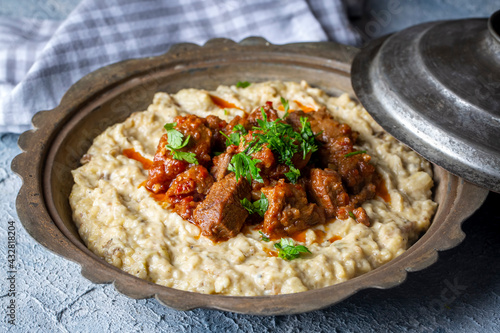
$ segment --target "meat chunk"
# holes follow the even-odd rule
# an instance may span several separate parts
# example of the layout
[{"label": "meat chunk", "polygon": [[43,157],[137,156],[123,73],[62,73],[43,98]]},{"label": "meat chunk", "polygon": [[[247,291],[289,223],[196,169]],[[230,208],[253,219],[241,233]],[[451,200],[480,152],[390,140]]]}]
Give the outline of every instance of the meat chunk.
[{"label": "meat chunk", "polygon": [[[257,119],[263,120],[262,112],[260,107],[251,112],[247,119],[247,125],[244,126],[249,130],[254,126],[258,126]],[[268,102],[261,108],[263,108],[266,115],[269,122],[277,120],[279,118],[278,115],[277,111],[273,108],[272,103],[273,102]]]},{"label": "meat chunk", "polygon": [[214,115],[209,115],[206,119],[208,128],[212,131],[212,150],[220,152],[226,150],[225,137],[219,132],[224,131],[224,129],[228,126],[227,122]]},{"label": "meat chunk", "polygon": [[215,177],[216,181],[220,181],[227,175],[228,171],[227,169],[230,163],[232,158],[237,150],[237,146],[232,145],[227,148],[225,152],[213,158],[213,166],[211,170],[212,175]]},{"label": "meat chunk", "polygon": [[290,114],[286,119],[296,130],[301,127],[300,118],[307,117],[311,124],[311,128],[314,133],[318,134],[317,139],[321,144],[319,151],[320,159],[324,167],[330,168],[338,172],[341,177],[343,182],[350,192],[355,194],[359,193],[373,182],[374,178],[375,170],[374,166],[369,163],[371,158],[368,154],[359,154],[346,157],[346,155],[355,151],[354,146],[358,137],[358,133],[352,130],[349,125],[340,123],[335,120],[326,110],[322,109],[316,112],[305,113],[301,111],[297,111]]},{"label": "meat chunk", "polygon": [[[209,120],[192,115],[186,116],[179,116],[175,118],[176,125],[175,129],[182,133],[186,139],[190,135],[189,143],[179,151],[195,153],[197,159],[200,164],[209,168],[212,162],[210,154],[215,130],[211,129],[210,126],[216,126],[217,120],[212,118]],[[165,147],[168,143],[168,135],[164,134],[161,138],[154,157],[153,164],[149,171],[149,175],[146,187],[151,191],[155,193],[163,193],[167,191],[171,183],[178,175],[186,170],[189,166],[189,162],[174,159],[172,152]]]},{"label": "meat chunk", "polygon": [[341,178],[338,173],[330,169],[323,169],[313,168],[310,173],[310,179],[307,183],[308,187],[308,191],[313,201],[318,204],[318,206],[324,209],[327,217],[336,217],[338,207],[349,205],[349,195],[345,190]]},{"label": "meat chunk", "polygon": [[230,173],[221,180],[214,183],[205,200],[198,205],[194,212],[193,217],[194,223],[200,227],[203,235],[214,241],[226,240],[237,235],[240,231],[248,215],[248,211],[241,205],[240,201],[245,198],[250,199],[251,187],[248,181],[242,177],[237,182],[234,173]]},{"label": "meat chunk", "polygon": [[286,119],[287,123],[291,124],[295,131],[300,131],[302,126],[300,120],[300,118],[304,117],[308,119],[311,125],[311,129],[316,134],[320,134],[315,138],[322,143],[326,144],[340,137],[347,137],[353,144],[357,139],[358,133],[352,131],[349,125],[340,123],[335,120],[329,112],[328,112],[323,108],[315,112],[306,113],[300,110],[292,112]]},{"label": "meat chunk", "polygon": [[308,203],[306,193],[302,186],[285,183],[283,178],[273,187],[266,187],[261,190],[268,200],[269,204],[268,208],[264,216],[263,231],[266,234],[274,238],[289,235],[315,225],[324,223],[325,219],[324,210],[313,203]]},{"label": "meat chunk", "polygon": [[360,154],[348,157],[345,157],[345,154],[337,154],[334,164],[336,167],[338,172],[341,176],[346,185],[354,195],[373,188],[372,194],[375,194],[376,185],[374,183],[377,179],[374,166],[370,163],[371,157],[367,154]]},{"label": "meat chunk", "polygon": [[194,210],[197,206],[206,196],[214,182],[213,178],[205,167],[199,165],[195,165],[177,176],[166,193],[166,200],[173,206],[173,210],[183,218],[187,220],[192,220],[192,215]]},{"label": "meat chunk", "polygon": [[[261,146],[258,150],[251,153],[250,155],[252,159],[261,160],[255,166],[260,169],[261,173],[265,174],[276,166],[276,160],[274,155],[272,151],[269,147],[267,143]],[[245,136],[243,141],[242,139],[238,148],[237,153],[245,152],[248,147],[250,142],[257,139],[256,135],[260,131],[251,131]]]},{"label": "meat chunk", "polygon": [[199,164],[209,167],[211,164],[211,156],[210,156],[212,144],[212,139],[214,134],[214,130],[210,129],[208,125],[207,119],[198,117],[194,115],[190,115],[186,116],[179,116],[175,118],[176,125],[175,129],[182,133],[186,139],[186,137],[190,136],[189,144],[180,150],[195,153]]},{"label": "meat chunk", "polygon": [[171,183],[178,175],[186,170],[189,165],[186,161],[175,160],[165,147],[168,142],[168,138],[166,134],[161,137],[161,138],[157,148],[157,151],[154,157],[153,164],[149,170],[149,174],[146,186],[147,189],[155,193],[163,193],[167,191]]}]

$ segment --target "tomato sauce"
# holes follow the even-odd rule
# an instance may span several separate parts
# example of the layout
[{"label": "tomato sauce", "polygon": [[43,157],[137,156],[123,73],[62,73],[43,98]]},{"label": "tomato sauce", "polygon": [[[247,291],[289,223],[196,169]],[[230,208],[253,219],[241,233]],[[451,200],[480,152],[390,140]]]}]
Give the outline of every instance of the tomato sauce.
[{"label": "tomato sauce", "polygon": [[243,109],[237,106],[236,105],[218,97],[213,95],[209,95],[213,103],[217,105],[218,107],[223,109],[226,108],[234,108],[245,111]]},{"label": "tomato sauce", "polygon": [[130,149],[124,149],[123,151],[123,155],[131,159],[133,159],[139,162],[143,165],[144,170],[149,170],[153,164],[153,161],[150,160],[144,157],[139,153],[135,151],[136,150],[132,148]]},{"label": "tomato sauce", "polygon": [[389,194],[384,180],[383,180],[377,185],[376,194],[376,195],[383,199],[385,202],[390,203],[391,201],[391,199],[390,194]]},{"label": "tomato sauce", "polygon": [[338,240],[340,240],[343,238],[337,235],[334,236],[327,240],[331,243],[332,243]]},{"label": "tomato sauce", "polygon": [[294,101],[304,113],[306,113],[315,111],[317,110],[309,106],[307,106],[296,100],[294,100]]}]

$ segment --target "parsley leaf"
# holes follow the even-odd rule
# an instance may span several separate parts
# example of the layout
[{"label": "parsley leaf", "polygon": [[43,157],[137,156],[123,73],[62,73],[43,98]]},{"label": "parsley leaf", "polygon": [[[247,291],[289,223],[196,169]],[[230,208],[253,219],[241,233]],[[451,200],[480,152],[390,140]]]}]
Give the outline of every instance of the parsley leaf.
[{"label": "parsley leaf", "polygon": [[247,134],[247,130],[245,128],[242,124],[238,124],[234,126],[233,129],[235,131],[241,132],[241,133],[246,135]]},{"label": "parsley leaf", "polygon": [[[237,180],[241,174],[247,174],[247,178],[250,182],[252,178],[262,183],[262,179],[258,173],[259,169],[255,166],[257,162],[244,155],[251,155],[253,152],[258,151],[265,145],[275,153],[279,163],[287,165],[290,169],[285,175],[291,182],[295,184],[300,176],[300,171],[294,165],[292,161],[294,155],[302,150],[303,160],[308,153],[318,151],[318,145],[316,141],[316,136],[311,129],[311,125],[307,117],[300,117],[301,125],[300,133],[295,131],[291,125],[284,122],[282,119],[288,116],[289,108],[289,102],[282,97],[280,98],[285,110],[285,116],[270,122],[264,108],[260,108],[262,119],[256,119],[258,126],[252,127],[255,132],[254,137],[241,156],[235,155],[231,161],[229,171],[235,172]],[[240,144],[242,137],[240,135],[233,133],[229,136],[225,135],[227,140],[227,145],[236,144]],[[234,127],[234,131],[239,131],[244,134],[248,131],[240,124]]]},{"label": "parsley leaf", "polygon": [[298,258],[300,255],[300,253],[311,253],[308,248],[302,245],[297,245],[296,247],[293,241],[294,240],[282,238],[281,239],[279,243],[275,243],[274,246],[278,251],[278,257],[279,257],[286,260],[292,260]]},{"label": "parsley leaf", "polygon": [[222,132],[222,131],[218,131],[226,138],[226,146],[235,145],[237,145],[237,147],[240,143],[240,133],[234,132],[229,135],[229,136]]},{"label": "parsley leaf", "polygon": [[267,116],[265,113],[263,107],[261,109],[263,120],[257,119],[259,127],[253,127],[260,132],[255,134],[261,145],[267,144],[270,149],[277,154],[279,163],[284,163],[290,167],[290,172],[286,174],[288,179],[294,184],[300,175],[300,171],[294,167],[292,161],[293,155],[300,150],[299,142],[301,142],[302,138],[300,134],[294,131],[292,126],[283,122],[281,118],[271,122],[267,121]]},{"label": "parsley leaf", "polygon": [[306,117],[300,117],[300,121],[302,126],[300,134],[301,138],[303,139],[301,143],[301,147],[303,152],[303,159],[305,159],[306,155],[310,152],[314,152],[318,150],[318,147],[315,140],[316,136],[313,132],[311,128],[311,124]]},{"label": "parsley leaf", "polygon": [[344,155],[345,158],[360,154],[366,153],[366,150],[362,150],[364,151],[356,151],[348,153]]},{"label": "parsley leaf", "polygon": [[174,122],[175,123],[168,123],[164,125],[165,130],[166,129],[168,137],[168,145],[174,149],[180,149],[183,142],[183,134],[175,129],[175,126],[178,124]]},{"label": "parsley leaf", "polygon": [[163,126],[167,132],[168,139],[168,143],[165,147],[172,152],[172,157],[177,160],[183,160],[189,163],[194,164],[199,164],[196,158],[196,154],[191,152],[183,152],[178,150],[185,147],[188,145],[190,139],[190,135],[184,139],[184,135],[180,132],[175,129],[176,123],[168,123]]},{"label": "parsley leaf", "polygon": [[348,211],[350,212],[348,213],[350,217],[354,219],[355,220],[357,220],[356,217],[352,211]]},{"label": "parsley leaf", "polygon": [[300,170],[299,170],[293,166],[290,166],[290,171],[286,173],[285,172],[285,176],[289,179],[291,183],[295,184],[300,176]]},{"label": "parsley leaf", "polygon": [[173,154],[173,158],[177,160],[183,160],[189,163],[198,165],[199,164],[196,158],[196,154],[191,152],[185,152],[181,151],[171,150]]},{"label": "parsley leaf", "polygon": [[218,131],[227,139],[226,142],[226,146],[235,145],[239,145],[241,141],[242,134],[245,135],[248,133],[242,124],[239,124],[235,126],[234,125],[233,130],[234,132],[229,134],[229,136],[224,133],[222,131]]},{"label": "parsley leaf", "polygon": [[258,200],[252,203],[248,199],[244,198],[240,202],[245,209],[249,212],[249,214],[257,213],[262,217],[264,217],[265,212],[267,211],[268,205],[268,200],[262,192],[261,194],[261,199]]},{"label": "parsley leaf", "polygon": [[261,240],[265,242],[269,242],[271,240],[261,231],[258,232],[261,234]]},{"label": "parsley leaf", "polygon": [[231,160],[228,166],[228,170],[235,173],[236,180],[239,180],[240,176],[245,176],[250,183],[254,179],[255,181],[263,183],[263,180],[259,173],[261,170],[255,165],[262,161],[258,159],[253,159],[247,155],[243,152],[244,153],[239,153],[234,155]]},{"label": "parsley leaf", "polygon": [[286,100],[282,97],[281,96],[280,100],[284,108],[285,114],[283,117],[283,119],[287,117],[289,113],[289,104],[288,100]]},{"label": "parsley leaf", "polygon": [[236,85],[237,88],[247,88],[249,86],[251,85],[249,84],[252,84],[247,81],[238,81]]}]

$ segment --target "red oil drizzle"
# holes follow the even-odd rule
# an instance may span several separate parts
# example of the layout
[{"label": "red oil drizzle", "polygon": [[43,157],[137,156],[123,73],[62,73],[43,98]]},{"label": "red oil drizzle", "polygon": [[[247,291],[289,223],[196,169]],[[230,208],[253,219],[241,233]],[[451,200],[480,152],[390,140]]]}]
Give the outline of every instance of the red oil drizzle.
[{"label": "red oil drizzle", "polygon": [[153,163],[152,161],[144,157],[139,153],[135,151],[136,150],[132,148],[130,149],[124,149],[123,151],[123,155],[131,159],[133,159],[141,163],[142,164],[144,169],[146,170],[150,169]]},{"label": "red oil drizzle", "polygon": [[378,185],[376,191],[376,195],[383,199],[385,202],[390,203],[391,201],[391,199],[390,194],[389,194],[384,180],[382,180]]},{"label": "red oil drizzle", "polygon": [[328,240],[330,243],[336,242],[334,241],[340,240],[343,238],[337,235],[336,235],[332,237]]},{"label": "red oil drizzle", "polygon": [[269,257],[277,257],[278,255],[276,251],[273,251],[264,247],[263,250]]},{"label": "red oil drizzle", "polygon": [[317,240],[313,241],[320,244],[323,243],[324,239],[324,238],[326,234],[324,231],[320,230],[314,230],[314,231],[316,235],[316,239]]},{"label": "red oil drizzle", "polygon": [[293,101],[299,106],[302,111],[306,113],[315,111],[317,110],[309,106],[307,106],[296,100]]},{"label": "red oil drizzle", "polygon": [[[308,229],[306,229],[306,230],[295,233],[291,236],[292,239],[297,242],[305,243],[306,239],[306,234]],[[324,240],[324,238],[326,234],[324,231],[320,230],[313,230],[316,235],[316,240],[315,238],[314,243],[316,243],[321,244]]]},{"label": "red oil drizzle", "polygon": [[300,231],[296,233],[294,233],[291,237],[294,241],[304,243],[306,240],[306,234],[307,230],[303,230],[305,231]]},{"label": "red oil drizzle", "polygon": [[226,108],[234,108],[239,109],[244,111],[243,109],[239,107],[234,104],[224,100],[224,99],[221,98],[213,95],[209,95],[213,103],[217,105],[218,107],[223,109]]}]

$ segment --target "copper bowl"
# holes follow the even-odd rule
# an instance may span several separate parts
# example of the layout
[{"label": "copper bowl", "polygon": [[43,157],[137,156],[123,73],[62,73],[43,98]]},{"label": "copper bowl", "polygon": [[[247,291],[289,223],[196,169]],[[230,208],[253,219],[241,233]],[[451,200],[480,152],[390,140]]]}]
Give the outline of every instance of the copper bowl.
[{"label": "copper bowl", "polygon": [[434,165],[435,179],[434,199],[440,204],[430,229],[406,252],[385,265],[359,277],[330,287],[293,294],[272,296],[242,297],[201,294],[178,290],[154,284],[130,275],[111,265],[87,249],[79,236],[73,221],[68,199],[73,183],[70,171],[78,167],[80,159],[90,146],[94,138],[109,126],[123,121],[134,111],[146,109],[156,91],[176,92],[184,87],[214,89],[221,84],[233,84],[240,80],[250,81],[285,80],[297,81],[304,80],[332,95],[347,92],[354,97],[350,79],[350,65],[358,49],[334,43],[310,43],[274,45],[260,38],[250,38],[238,43],[224,39],[215,39],[202,46],[191,44],[174,45],[165,55],[125,61],[105,67],[88,75],[72,86],[55,109],[37,113],[33,118],[34,129],[20,135],[19,144],[23,152],[12,161],[12,169],[23,178],[23,184],[18,195],[16,205],[19,218],[30,235],[46,248],[81,265],[83,276],[95,283],[112,283],[119,292],[136,299],[154,297],[167,306],[181,310],[203,307],[249,314],[266,315],[294,314],[320,309],[338,302],[365,288],[389,288],[400,284],[406,279],[407,272],[420,270],[437,261],[437,252],[456,246],[465,238],[460,225],[485,201],[488,191],[472,185]]}]

